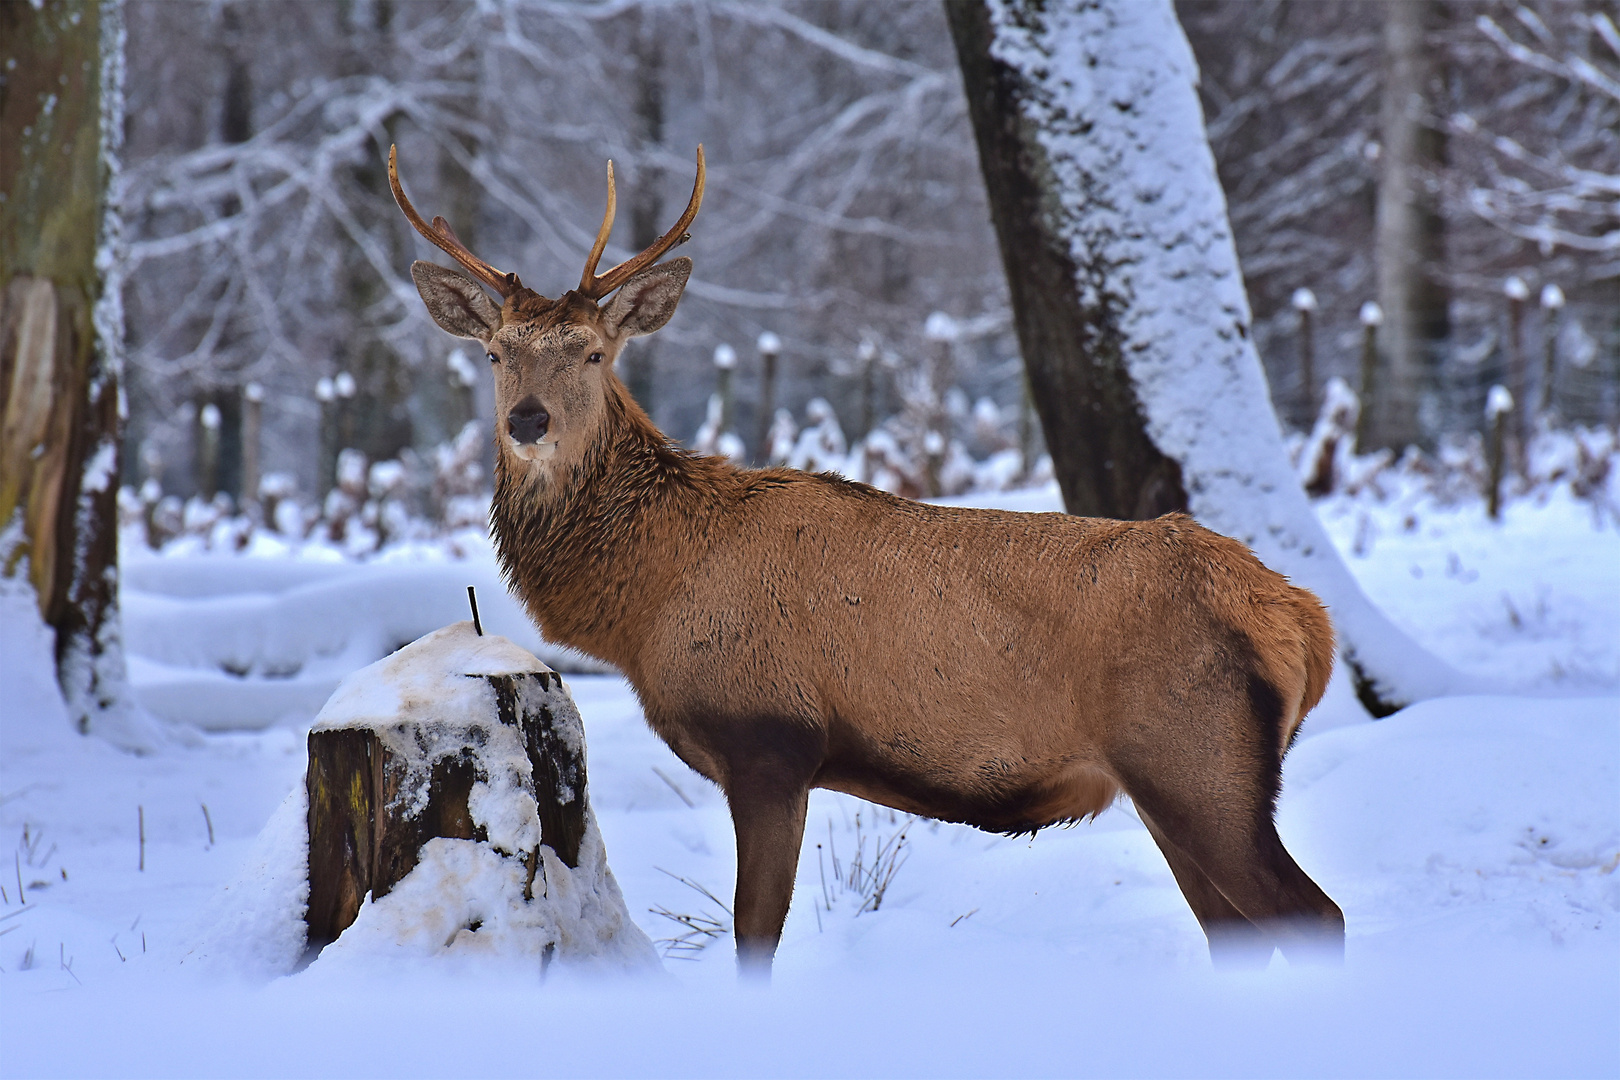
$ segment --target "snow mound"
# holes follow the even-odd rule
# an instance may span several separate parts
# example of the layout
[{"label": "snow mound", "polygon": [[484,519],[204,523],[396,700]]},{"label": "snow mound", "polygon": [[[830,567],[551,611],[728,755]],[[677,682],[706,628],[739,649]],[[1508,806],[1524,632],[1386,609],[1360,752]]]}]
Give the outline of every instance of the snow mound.
[{"label": "snow mound", "polygon": [[1346,911],[1358,938],[1351,945],[1396,955],[1414,948],[1467,951],[1483,942],[1529,946],[1620,942],[1620,706],[1616,698],[1561,699],[1458,697],[1420,703],[1380,722],[1342,727],[1299,742],[1287,758],[1278,825],[1292,851]]},{"label": "snow mound", "polygon": [[[561,682],[542,661],[504,637],[478,634],[464,621],[434,632],[344,679],[318,717],[313,730],[370,727],[405,769],[396,797],[410,815],[426,807],[434,764],[470,754],[479,775],[467,803],[472,820],[486,840],[432,839],[422,847],[417,864],[383,897],[366,896],[354,923],[310,964],[310,973],[403,964],[541,971],[554,961],[620,973],[661,969],[651,942],[629,917],[588,802],[577,867],[569,868],[542,839],[529,753],[521,730],[501,721],[491,676],[541,676],[520,681],[523,707],[545,705],[562,745],[584,757],[584,734],[579,715]],[[202,932],[181,961],[256,979],[293,974],[305,956],[308,892],[308,804],[305,786],[299,783],[271,818],[241,873],[205,909]],[[558,790],[563,799],[583,798],[583,791]],[[529,860],[539,850],[531,881]]]}]

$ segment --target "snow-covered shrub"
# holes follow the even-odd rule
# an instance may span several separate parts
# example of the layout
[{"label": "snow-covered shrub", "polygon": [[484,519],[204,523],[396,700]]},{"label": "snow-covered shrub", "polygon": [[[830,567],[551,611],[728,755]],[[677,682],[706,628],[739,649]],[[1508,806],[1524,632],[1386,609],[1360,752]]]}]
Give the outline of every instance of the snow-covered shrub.
[{"label": "snow-covered shrub", "polygon": [[1310,436],[1306,441],[1298,459],[1299,475],[1307,493],[1314,496],[1324,495],[1334,490],[1337,478],[1346,474],[1354,449],[1353,439],[1360,412],[1360,401],[1343,379],[1336,376],[1328,380],[1323,392],[1323,403]]},{"label": "snow-covered shrub", "polygon": [[721,430],[724,408],[722,396],[717,393],[711,395],[708,402],[705,421],[692,440],[692,449],[698,453],[727,458],[738,464],[747,465],[746,447],[735,431]]},{"label": "snow-covered shrub", "polygon": [[799,433],[787,458],[787,462],[791,467],[811,472],[840,470],[846,465],[848,454],[847,442],[832,406],[825,398],[816,397],[806,405],[806,426]]},{"label": "snow-covered shrub", "polygon": [[768,463],[774,465],[787,464],[792,457],[796,443],[798,428],[790,411],[785,408],[777,408],[766,437],[766,458]]}]

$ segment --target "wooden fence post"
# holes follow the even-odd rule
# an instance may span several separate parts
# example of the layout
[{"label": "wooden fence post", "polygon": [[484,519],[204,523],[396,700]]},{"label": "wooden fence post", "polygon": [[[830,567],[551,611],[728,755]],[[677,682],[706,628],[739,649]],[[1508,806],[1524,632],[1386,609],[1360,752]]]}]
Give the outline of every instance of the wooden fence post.
[{"label": "wooden fence post", "polygon": [[1488,426],[1488,445],[1487,512],[1490,520],[1500,520],[1501,492],[1504,476],[1505,445],[1509,420],[1515,408],[1515,402],[1511,393],[1501,385],[1493,385],[1488,393],[1485,414]]},{"label": "wooden fence post", "polygon": [[771,331],[764,331],[758,336],[757,347],[761,363],[761,383],[758,431],[758,460],[763,464],[769,464],[771,457],[770,435],[775,416],[777,363],[782,348],[780,337]]}]

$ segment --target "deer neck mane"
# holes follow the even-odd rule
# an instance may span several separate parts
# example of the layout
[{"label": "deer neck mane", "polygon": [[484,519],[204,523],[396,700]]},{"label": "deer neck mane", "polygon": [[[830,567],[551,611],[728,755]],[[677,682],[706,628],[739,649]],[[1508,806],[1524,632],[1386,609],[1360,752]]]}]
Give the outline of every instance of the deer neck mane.
[{"label": "deer neck mane", "polygon": [[603,429],[578,464],[567,475],[538,479],[497,452],[495,497],[491,509],[491,532],[504,574],[550,641],[566,644],[633,673],[639,652],[637,637],[678,583],[682,569],[700,555],[710,518],[731,503],[742,473],[724,460],[697,455],[673,443],[653,423],[616,377],[609,377]]}]

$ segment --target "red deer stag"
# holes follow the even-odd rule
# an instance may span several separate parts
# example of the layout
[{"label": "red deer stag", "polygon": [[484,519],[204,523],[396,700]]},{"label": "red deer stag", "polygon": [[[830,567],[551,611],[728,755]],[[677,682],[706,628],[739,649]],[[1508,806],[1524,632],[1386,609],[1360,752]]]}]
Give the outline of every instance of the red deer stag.
[{"label": "red deer stag", "polygon": [[682,449],[657,429],[613,371],[627,339],[656,331],[672,317],[692,269],[688,257],[654,262],[683,240],[703,198],[705,167],[700,146],[693,194],[677,223],[645,252],[597,276],[616,210],[611,162],[606,212],[577,288],[549,300],[471,254],[441,218],[427,226],[403,193],[390,151],[391,190],[410,223],[472,276],[418,260],[410,270],[429,313],[447,333],[481,342],[494,369],[498,450],[492,528],[502,569],[546,638],[615,664],[635,688],[650,725],[682,760],[724,790],[734,822],[738,862],[734,912],[739,967],[768,973],[791,900],[811,787],[830,788],[915,814],[1016,834],[1097,814],[1126,792],[1163,853],[1217,955],[1269,956],[1273,946],[1343,951],[1343,914],[1286,852],[1272,822],[1283,756],[1307,711],[1320,699],[1332,668],[1333,630],[1318,599],[1262,565],[1245,546],[1175,513],[1147,522],[927,506],[828,474],[745,469]]}]

